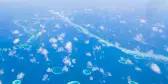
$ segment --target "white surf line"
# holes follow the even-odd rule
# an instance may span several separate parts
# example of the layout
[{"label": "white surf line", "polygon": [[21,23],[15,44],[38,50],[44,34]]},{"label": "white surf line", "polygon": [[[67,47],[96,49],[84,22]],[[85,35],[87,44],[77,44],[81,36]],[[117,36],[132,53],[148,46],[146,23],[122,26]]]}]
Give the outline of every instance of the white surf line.
[{"label": "white surf line", "polygon": [[164,62],[168,62],[168,57],[163,55],[152,54],[143,52],[135,51],[120,47],[117,47],[113,44],[112,43],[105,40],[95,35],[90,32],[85,28],[79,25],[74,23],[70,20],[68,19],[70,18],[66,17],[62,14],[58,12],[56,12],[52,10],[50,10],[51,13],[57,15],[59,17],[67,23],[72,26],[80,32],[89,36],[95,38],[100,42],[106,44],[108,46],[114,47],[118,49],[127,54],[132,55],[138,58],[147,59],[153,59]]}]

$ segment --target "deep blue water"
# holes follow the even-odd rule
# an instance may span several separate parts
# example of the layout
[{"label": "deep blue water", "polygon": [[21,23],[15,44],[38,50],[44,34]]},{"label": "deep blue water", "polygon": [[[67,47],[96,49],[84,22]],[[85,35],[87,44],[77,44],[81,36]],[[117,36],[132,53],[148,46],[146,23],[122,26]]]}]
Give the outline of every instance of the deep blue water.
[{"label": "deep blue water", "polygon": [[[103,84],[128,84],[127,76],[130,76],[132,80],[137,82],[140,84],[168,84],[168,70],[166,63],[161,61],[157,61],[153,59],[135,59],[134,56],[129,55],[122,52],[118,49],[111,47],[103,47],[101,43],[96,39],[88,36],[75,30],[72,26],[65,26],[66,23],[60,20],[57,21],[51,21],[47,22],[42,20],[41,23],[46,23],[47,32],[45,33],[36,40],[29,44],[32,46],[31,50],[27,51],[23,49],[17,49],[17,52],[14,57],[8,56],[8,52],[4,51],[0,53],[0,69],[4,69],[4,74],[0,76],[0,80],[5,84],[11,84],[13,80],[16,80],[17,73],[24,72],[25,76],[21,80],[23,84],[66,84],[70,81],[78,81],[82,84],[102,84],[103,80],[107,81]],[[161,43],[166,45],[168,40],[159,40],[159,37],[155,39],[149,38],[150,39],[159,42],[159,43],[148,45],[146,45],[132,41],[132,38],[128,38],[133,36],[137,33],[144,31],[144,35],[149,33],[150,29],[146,28],[146,32],[145,30],[134,31],[134,27],[141,27],[137,22],[132,21],[137,17],[131,17],[140,13],[138,12],[131,15],[124,14],[123,19],[129,19],[130,23],[133,22],[132,25],[128,24],[124,25],[119,24],[116,20],[112,20],[104,19],[102,15],[114,16],[118,14],[118,13],[111,14],[101,11],[102,14],[95,16],[97,14],[91,15],[83,13],[72,14],[72,16],[75,20],[72,21],[83,26],[88,23],[93,24],[97,27],[91,29],[87,29],[96,35],[109,40],[113,42],[117,41],[122,44],[121,46],[132,49],[138,45],[141,47],[142,51],[146,51],[149,49],[154,49],[153,45],[156,46],[156,53],[161,53],[164,55],[168,54],[157,46]],[[26,10],[22,11],[16,10],[18,11],[10,12],[13,10],[0,14],[3,19],[0,20],[0,48],[11,48],[16,45],[13,44],[13,40],[18,37],[10,32],[17,29],[24,35],[19,37],[20,39],[21,39],[20,44],[23,44],[31,35],[27,34],[19,27],[12,23],[12,20],[19,20],[24,18],[31,23],[31,19],[37,11]],[[63,31],[66,35],[63,42],[57,42],[58,46],[64,46],[66,42],[71,41],[73,45],[72,52],[70,55],[71,57],[76,59],[76,64],[74,64],[74,67],[69,67],[69,71],[58,75],[51,73],[47,73],[46,70],[49,67],[53,67],[58,66],[63,67],[64,65],[62,62],[63,57],[69,55],[66,51],[60,52],[56,52],[52,49],[51,45],[48,41],[50,37],[56,37],[62,33]],[[93,76],[94,80],[89,80],[89,76],[84,75],[82,71],[87,67],[87,62],[91,60],[93,64],[103,68],[105,72],[111,72],[112,76],[103,76],[100,72],[96,71],[97,72],[92,72],[91,76]],[[45,43],[45,47],[49,52],[48,56],[50,60],[49,62],[46,62],[43,55],[37,53],[37,49],[41,46],[40,43]],[[112,37],[111,33],[107,31],[105,32],[97,32],[94,30],[100,26],[100,25],[104,25],[106,29],[107,28],[111,28],[118,37]],[[156,63],[160,68],[162,72],[160,75],[152,71],[149,66],[152,63]],[[130,59],[135,64],[129,65],[122,64],[118,62],[121,56]],[[102,49],[98,51],[93,55],[91,57],[85,56],[86,52],[90,52],[93,53],[93,48],[97,45],[102,46]],[[39,64],[29,62],[30,58],[29,54],[33,54]],[[62,27],[54,32],[53,31],[53,27],[55,23],[59,23]],[[134,32],[131,36],[127,35],[127,29],[122,29],[131,27]],[[42,81],[43,74],[48,74],[49,81]],[[143,70],[140,72],[136,71],[135,68],[136,66],[141,68]],[[74,36],[78,37],[79,41],[73,41]],[[130,41],[133,43],[129,46],[125,43]],[[90,40],[89,44],[84,43],[85,40]],[[11,73],[11,69],[14,69],[15,71]],[[26,26],[28,25],[23,22],[22,24]],[[7,13],[11,12],[11,15]],[[22,15],[23,12],[26,15]],[[146,35],[147,39],[148,41],[148,37]],[[167,20],[161,19],[165,21]],[[145,26],[141,28],[147,27]],[[38,11],[41,12],[41,10]],[[167,33],[164,34],[167,35]],[[46,15],[48,14],[43,14]]]}]

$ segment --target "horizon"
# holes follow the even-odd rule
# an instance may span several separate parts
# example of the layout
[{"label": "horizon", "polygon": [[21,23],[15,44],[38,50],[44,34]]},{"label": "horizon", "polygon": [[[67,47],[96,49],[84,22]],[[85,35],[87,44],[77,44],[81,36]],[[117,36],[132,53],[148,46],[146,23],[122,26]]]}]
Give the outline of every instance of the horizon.
[{"label": "horizon", "polygon": [[168,0],[142,0],[140,1],[130,0],[124,1],[126,0],[117,0],[119,1],[111,0],[98,0],[100,1],[95,0],[89,1],[91,0],[78,1],[80,0],[73,0],[69,1],[65,0],[49,0],[45,1],[35,0],[37,1],[29,0],[1,0],[0,3],[0,7],[3,8],[62,8],[71,9],[78,8],[76,9],[81,8],[119,8],[123,9],[128,8],[159,8],[166,9],[168,6]]}]

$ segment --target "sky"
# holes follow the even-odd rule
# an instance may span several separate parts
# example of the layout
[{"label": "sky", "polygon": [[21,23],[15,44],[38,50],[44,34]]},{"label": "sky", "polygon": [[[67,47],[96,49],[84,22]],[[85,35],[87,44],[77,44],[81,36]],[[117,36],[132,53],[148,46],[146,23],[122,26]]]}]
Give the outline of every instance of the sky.
[{"label": "sky", "polygon": [[58,8],[62,7],[60,8],[84,8],[88,7],[89,8],[115,8],[113,7],[120,8],[135,7],[139,8],[137,7],[141,8],[153,6],[159,7],[167,5],[168,4],[166,4],[168,0],[0,0],[0,7],[43,7],[48,8],[46,7],[50,8],[54,7]]}]

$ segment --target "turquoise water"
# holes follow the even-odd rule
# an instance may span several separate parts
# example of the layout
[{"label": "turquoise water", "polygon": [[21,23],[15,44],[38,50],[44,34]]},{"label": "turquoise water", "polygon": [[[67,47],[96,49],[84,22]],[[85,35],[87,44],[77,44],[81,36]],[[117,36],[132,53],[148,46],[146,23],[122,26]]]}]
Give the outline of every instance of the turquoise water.
[{"label": "turquoise water", "polygon": [[[27,11],[22,9],[17,9],[14,11],[6,11],[0,16],[3,18],[0,22],[0,28],[1,32],[0,49],[1,49],[0,56],[0,70],[3,70],[4,74],[0,74],[0,79],[3,84],[11,84],[15,80],[21,80],[21,84],[66,84],[71,81],[77,81],[81,84],[128,84],[129,81],[133,81],[139,84],[167,84],[168,79],[167,74],[167,65],[166,61],[149,58],[140,56],[140,58],[136,58],[132,55],[123,52],[115,47],[107,46],[106,47],[106,43],[103,44],[97,39],[82,32],[80,32],[71,25],[61,19],[50,13],[46,10],[39,9],[35,10],[27,9]],[[161,38],[163,35],[167,36],[167,25],[165,22],[168,20],[164,18],[164,13],[162,16],[158,15],[159,18],[156,20],[148,19],[148,24],[140,24],[138,19],[145,17],[145,13],[142,13],[142,10],[137,11],[130,13],[119,11],[114,12],[110,12],[106,10],[96,10],[91,12],[87,11],[83,12],[83,11],[74,12],[71,10],[65,10],[65,15],[70,18],[72,22],[85,28],[90,32],[95,35],[109,42],[115,43],[119,43],[122,48],[126,48],[130,50],[134,50],[134,48],[140,47],[140,51],[147,53],[150,49],[154,50],[154,54],[162,54],[166,57],[167,53],[164,49],[164,45],[167,45],[167,37]],[[155,23],[159,22],[165,25],[164,32],[162,33],[157,33],[152,31],[151,26]],[[141,43],[133,39],[136,34],[143,34],[145,40],[148,44]],[[154,72],[151,68],[152,63],[156,64],[160,67],[161,74]],[[65,47],[67,42],[72,42],[72,52],[68,52]],[[46,32],[42,33],[42,35],[36,36],[41,31],[40,24],[45,25]],[[56,37],[57,41],[56,43],[57,47],[53,48],[53,44],[49,40]],[[24,27],[20,26],[14,24],[13,20],[19,20],[19,24],[23,25]],[[29,44],[25,42],[34,35],[35,35]],[[16,38],[20,39],[19,43],[15,44],[13,42]],[[17,77],[20,72],[24,73],[23,78]],[[12,31],[18,30],[21,34],[13,34]],[[12,56],[8,56],[10,51],[16,52]],[[127,24],[122,24],[118,21],[125,20]],[[85,73],[82,73],[84,69],[92,70]],[[44,17],[46,17],[50,19],[41,20],[38,19]],[[56,28],[54,24],[59,24],[60,28]],[[101,30],[99,26],[103,26],[106,30]],[[88,65],[88,61],[92,63],[92,67]],[[58,40],[58,37],[62,37],[64,40]],[[124,58],[123,63],[118,61]],[[96,46],[102,48],[95,50]],[[47,56],[43,51],[47,50]],[[25,31],[24,26],[29,29]],[[22,44],[30,46],[18,47],[24,45]],[[39,12],[39,16],[35,16],[34,14],[38,14]],[[56,19],[51,19],[51,17],[56,17]],[[128,33],[130,29],[133,33]],[[85,54],[89,52],[91,56]],[[137,66],[141,70],[136,70]],[[30,31],[31,28],[36,31]],[[122,16],[118,19],[118,15]],[[78,40],[74,40],[75,36]],[[92,26],[87,26],[88,23]],[[43,49],[40,52],[39,48]],[[66,56],[67,58],[65,63]]]}]

